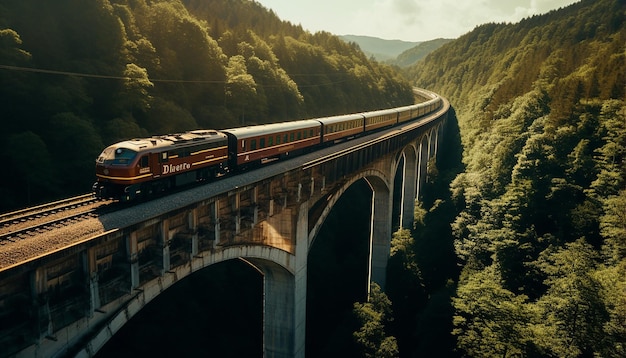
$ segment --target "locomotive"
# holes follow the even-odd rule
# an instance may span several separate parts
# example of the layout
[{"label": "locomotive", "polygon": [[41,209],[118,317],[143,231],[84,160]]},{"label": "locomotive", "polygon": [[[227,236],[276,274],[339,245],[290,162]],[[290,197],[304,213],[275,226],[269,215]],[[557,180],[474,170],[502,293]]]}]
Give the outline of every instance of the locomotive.
[{"label": "locomotive", "polygon": [[369,133],[391,127],[420,117],[439,109],[442,104],[441,98],[434,94],[425,102],[403,107],[351,114],[219,130],[195,130],[182,133],[141,138],[123,141],[105,148],[96,160],[96,181],[93,185],[93,191],[97,198],[130,201],[191,183],[212,179],[231,173],[235,173],[335,144]]}]

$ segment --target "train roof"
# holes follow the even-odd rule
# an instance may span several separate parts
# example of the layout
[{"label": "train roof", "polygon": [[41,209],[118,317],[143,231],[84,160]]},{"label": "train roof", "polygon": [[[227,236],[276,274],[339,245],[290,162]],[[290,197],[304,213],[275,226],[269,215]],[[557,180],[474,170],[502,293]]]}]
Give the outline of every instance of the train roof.
[{"label": "train roof", "polygon": [[361,113],[357,113],[353,114],[350,114],[334,116],[315,119],[321,122],[322,124],[327,125],[338,123],[350,120],[359,119],[364,119],[364,115]]},{"label": "train roof", "polygon": [[399,111],[403,111],[406,110],[415,109],[419,108],[423,103],[416,103],[418,104],[414,104],[401,107],[395,108]]},{"label": "train roof", "polygon": [[260,135],[280,133],[286,131],[311,128],[312,127],[317,127],[321,126],[320,122],[312,119],[300,120],[296,121],[265,124],[245,127],[226,129],[222,130],[222,132],[232,135],[239,139],[243,139]]},{"label": "train roof", "polygon": [[216,140],[226,140],[226,134],[213,130],[196,130],[182,133],[155,136],[148,138],[137,138],[116,143],[112,145],[113,147],[130,149],[139,152],[151,149],[163,149],[169,147],[182,147],[212,142]]},{"label": "train roof", "polygon": [[363,115],[367,118],[374,116],[390,114],[397,114],[398,112],[398,110],[394,108],[392,109],[385,109],[372,111],[363,113]]}]

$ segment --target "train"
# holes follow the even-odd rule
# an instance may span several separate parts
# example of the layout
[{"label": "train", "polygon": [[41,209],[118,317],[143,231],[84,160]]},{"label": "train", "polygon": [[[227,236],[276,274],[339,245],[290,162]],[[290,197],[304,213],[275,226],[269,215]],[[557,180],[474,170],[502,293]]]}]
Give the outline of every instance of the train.
[{"label": "train", "polygon": [[442,99],[435,94],[430,94],[430,99],[418,104],[395,108],[326,117],[219,130],[196,130],[180,133],[125,140],[106,147],[96,159],[96,181],[91,188],[97,198],[129,202],[193,183],[211,180],[227,175],[244,171],[336,144],[367,134],[388,128],[422,117],[439,109],[442,105]]}]

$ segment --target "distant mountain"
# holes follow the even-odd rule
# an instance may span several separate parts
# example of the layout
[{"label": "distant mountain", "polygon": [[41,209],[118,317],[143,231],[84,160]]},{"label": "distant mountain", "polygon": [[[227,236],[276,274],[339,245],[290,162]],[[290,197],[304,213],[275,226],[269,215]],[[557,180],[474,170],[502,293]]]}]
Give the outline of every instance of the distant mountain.
[{"label": "distant mountain", "polygon": [[367,56],[373,57],[378,61],[401,67],[409,67],[430,53],[453,39],[445,39],[441,38],[423,42],[413,42],[398,40],[387,40],[375,37],[351,35],[338,36],[346,42],[355,42]]},{"label": "distant mountain", "polygon": [[372,57],[381,62],[394,59],[403,52],[420,44],[422,42],[411,42],[400,40],[387,40],[375,37],[351,35],[343,35],[338,37],[347,42],[353,42],[359,45],[361,49],[367,56]]},{"label": "distant mountain", "polygon": [[387,63],[401,67],[408,67],[414,64],[418,61],[425,57],[430,53],[436,50],[445,44],[449,42],[453,41],[453,39],[448,39],[441,38],[437,39],[423,42],[403,52],[394,59],[386,61]]}]

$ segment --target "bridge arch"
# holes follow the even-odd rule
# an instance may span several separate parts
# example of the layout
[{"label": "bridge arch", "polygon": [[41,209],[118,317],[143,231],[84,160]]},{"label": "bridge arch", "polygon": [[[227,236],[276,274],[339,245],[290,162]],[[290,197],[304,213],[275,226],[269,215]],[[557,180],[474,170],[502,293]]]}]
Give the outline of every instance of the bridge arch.
[{"label": "bridge arch", "polygon": [[323,225],[323,224],[335,205],[348,188],[359,180],[367,178],[379,178],[381,184],[380,189],[384,189],[390,192],[391,188],[390,182],[391,178],[387,174],[375,169],[370,169],[358,173],[348,179],[342,186],[332,193],[328,194],[327,202],[320,216],[312,226],[312,228],[309,233],[308,242],[309,250]]},{"label": "bridge arch", "polygon": [[[216,264],[232,260],[241,259],[252,264],[263,274],[265,290],[275,288],[277,280],[284,282],[292,282],[295,269],[293,255],[283,250],[274,247],[255,245],[241,245],[226,248],[213,254],[196,258],[189,266],[181,267],[165,275],[159,277],[143,285],[139,291],[118,310],[106,324],[100,327],[97,331],[76,356],[88,357],[93,356],[131,319],[156,297],[179,281],[198,271]],[[276,325],[276,314],[264,319],[264,330],[270,329],[276,334],[280,334]],[[264,342],[264,345],[275,343],[281,348],[284,342]],[[274,296],[278,292],[272,292],[270,296],[282,299],[286,297]],[[270,302],[270,306],[279,306],[274,302]],[[289,286],[291,290],[293,293],[293,286]],[[292,277],[290,281],[287,277]]]}]

